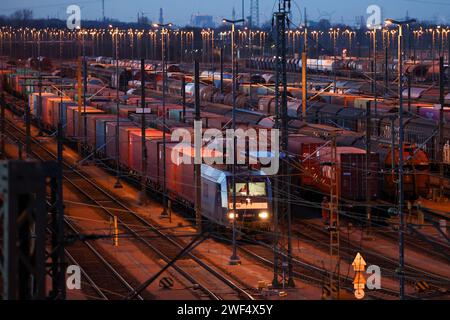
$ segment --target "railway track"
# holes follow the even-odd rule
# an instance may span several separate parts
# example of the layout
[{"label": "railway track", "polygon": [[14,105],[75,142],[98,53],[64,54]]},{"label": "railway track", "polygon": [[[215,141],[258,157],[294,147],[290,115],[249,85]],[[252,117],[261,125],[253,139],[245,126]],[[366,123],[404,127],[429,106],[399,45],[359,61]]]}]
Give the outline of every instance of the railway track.
[{"label": "railway track", "polygon": [[[126,280],[112,263],[108,262],[104,255],[95,246],[95,244],[88,241],[75,241],[69,246],[65,248],[65,254],[68,260],[68,265],[75,265],[79,266],[82,277],[82,285],[81,290],[85,298],[96,300],[114,300],[121,299],[134,290],[133,286],[130,284],[130,280]],[[78,239],[81,239],[82,234],[75,225],[69,221],[66,216],[64,220],[65,225],[71,236]],[[144,300],[143,296],[149,298],[152,296],[146,293],[137,296],[137,300]],[[47,232],[52,232],[49,228]]]},{"label": "railway track", "polygon": [[[92,179],[82,172],[64,161],[63,163],[64,171],[64,181],[68,184],[91,203],[101,210],[105,219],[108,220],[117,216],[118,222],[121,228],[138,240],[148,249],[150,249],[167,264],[184,248],[185,244],[178,240],[174,239],[160,230],[157,226],[144,219],[134,212],[115,197],[97,185]],[[176,271],[185,279],[191,283],[193,287],[200,289],[207,298],[217,300],[236,298],[250,300],[255,299],[248,291],[225,276],[219,271],[203,262],[200,258],[192,253],[188,253],[183,260],[189,260],[194,264],[200,267],[198,271],[195,267],[190,273],[175,264],[171,267]],[[33,153],[40,161],[56,160],[56,155],[49,150],[33,137]],[[8,119],[7,122],[7,129],[14,130],[16,134],[12,135],[16,137],[18,132],[24,140],[25,133]],[[224,287],[232,290],[232,292],[225,292]],[[209,275],[207,278],[204,271]],[[151,237],[151,241],[146,240]],[[214,287],[214,289],[209,289],[209,287]],[[220,294],[215,292],[220,290]]]},{"label": "railway track", "polygon": [[[324,268],[318,267],[305,262],[293,257],[292,261],[294,268],[293,274],[295,278],[299,279],[308,283],[321,287],[329,283],[329,271]],[[274,264],[273,259],[273,247],[265,243],[261,242],[254,243],[254,241],[250,239],[249,241],[241,242],[239,248],[243,253],[264,264],[273,268]],[[373,299],[391,299],[398,298],[398,292],[390,289],[382,288],[382,289],[366,293]],[[349,292],[353,292],[353,280],[352,278],[341,275],[341,288]],[[410,299],[415,297],[409,296]],[[281,271],[282,266],[279,266]]]},{"label": "railway track", "polygon": [[[450,279],[413,266],[405,266],[405,280],[413,287],[420,280],[424,280],[438,289],[444,288],[447,292],[450,285]],[[297,221],[297,225],[302,225],[301,231],[297,230],[294,230],[294,234],[302,238],[308,238],[319,248],[328,251],[329,233],[325,230],[313,224],[307,223],[303,221]],[[395,271],[398,266],[398,262],[372,250],[368,250],[364,247],[364,257],[372,263],[378,265],[383,270],[383,274],[393,279],[398,278]],[[341,256],[347,263],[351,264],[357,251],[363,250],[361,248],[356,246],[346,239],[344,233],[341,234]]]},{"label": "railway track", "polygon": [[[67,257],[72,264],[80,266],[82,274],[88,285],[82,284],[82,289],[86,297],[90,299],[111,300],[123,299],[131,292],[135,290],[135,286],[139,284],[133,279],[126,280],[125,278],[113,263],[107,261],[107,258],[92,244],[88,241],[76,241],[67,248],[65,250]],[[69,222],[66,217],[65,224],[68,229],[75,236],[80,237],[81,233],[73,223]],[[137,296],[137,300],[151,299],[153,296],[145,292]]]},{"label": "railway track", "polygon": [[[433,258],[436,258],[445,263],[450,263],[450,258],[449,254],[450,252],[450,246],[448,243],[430,238],[426,239],[428,240],[419,239],[416,234],[415,236],[409,228],[404,234],[405,238],[405,242],[407,246],[409,246],[415,250]],[[393,241],[397,241],[397,236],[390,232],[386,232],[380,231],[375,227],[374,230],[378,236]],[[384,206],[396,206],[390,202],[384,201],[380,201],[378,202]],[[399,232],[395,230],[391,230],[391,231]],[[424,210],[425,212],[428,210]]]},{"label": "railway track", "polygon": [[[138,221],[138,225],[142,222],[140,217],[133,217],[130,221],[130,215],[124,214],[132,211],[109,194],[105,194],[105,190],[99,190],[104,194],[100,194],[100,202],[109,217],[116,215],[121,216],[119,220],[123,226],[135,236],[138,233],[143,233],[139,230],[134,231],[127,228],[128,225],[135,226]],[[299,272],[295,275],[307,281],[313,282],[316,284],[323,283],[323,279],[317,278],[317,273],[321,274],[325,277],[328,273],[327,270],[314,267],[299,261],[294,262],[299,266],[305,268],[303,271],[309,271],[307,272]],[[157,244],[162,249],[156,251],[163,252],[168,252],[167,259],[174,256],[182,247],[182,244],[169,236],[173,245],[178,244],[178,250],[175,246],[175,249],[168,247],[166,242]],[[74,180],[79,180],[80,176],[80,172],[69,165],[65,165],[69,169],[66,175],[66,178],[72,185]],[[262,254],[252,253],[252,250],[248,250],[247,254],[251,255],[260,262],[273,266],[266,253]],[[99,193],[98,186],[93,186],[89,177],[82,177],[85,184],[78,187],[79,191],[86,190],[86,187],[89,188],[94,188],[94,194]],[[147,235],[150,237],[158,236],[157,240],[161,236],[155,226],[151,225],[151,231],[152,235]],[[241,288],[242,290],[236,290],[239,295],[250,299],[251,295]],[[396,296],[397,292],[389,291],[387,290],[383,295],[390,296]],[[230,288],[237,285],[228,279],[228,281],[225,281]],[[349,286],[346,288],[352,288],[351,283],[351,279],[345,279],[349,281]],[[102,207],[98,202],[93,201],[97,206]],[[221,299],[220,295],[215,298]],[[54,157],[48,150],[45,150],[49,153]],[[89,199],[89,195],[84,195]],[[43,146],[39,145],[41,148],[45,148]],[[73,177],[67,177],[68,174]],[[116,210],[119,214],[115,214]],[[193,258],[191,254],[189,258]],[[88,190],[92,191],[92,189],[87,189]],[[86,192],[90,194],[92,192]],[[103,196],[106,198],[101,198]]]}]

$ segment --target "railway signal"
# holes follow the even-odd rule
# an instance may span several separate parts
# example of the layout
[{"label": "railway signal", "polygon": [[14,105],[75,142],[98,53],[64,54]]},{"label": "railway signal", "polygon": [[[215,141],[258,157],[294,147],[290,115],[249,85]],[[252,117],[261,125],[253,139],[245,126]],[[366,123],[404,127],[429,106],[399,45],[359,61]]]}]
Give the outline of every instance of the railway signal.
[{"label": "railway signal", "polygon": [[361,254],[358,252],[353,262],[352,261],[352,266],[355,272],[355,275],[353,283],[355,289],[354,294],[357,299],[363,299],[365,295],[364,289],[366,284],[366,280],[364,276],[365,269],[366,263]]}]

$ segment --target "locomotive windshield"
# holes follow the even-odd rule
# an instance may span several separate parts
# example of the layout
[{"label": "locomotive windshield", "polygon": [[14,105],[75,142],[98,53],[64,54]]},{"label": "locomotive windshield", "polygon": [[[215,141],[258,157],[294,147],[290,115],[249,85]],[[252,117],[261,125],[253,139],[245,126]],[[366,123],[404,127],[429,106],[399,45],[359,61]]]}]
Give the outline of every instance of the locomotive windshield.
[{"label": "locomotive windshield", "polygon": [[[246,196],[257,197],[266,196],[266,186],[265,182],[250,182],[248,183],[236,183],[236,192],[237,196]],[[233,192],[233,188],[231,183],[230,188],[230,192]]]}]

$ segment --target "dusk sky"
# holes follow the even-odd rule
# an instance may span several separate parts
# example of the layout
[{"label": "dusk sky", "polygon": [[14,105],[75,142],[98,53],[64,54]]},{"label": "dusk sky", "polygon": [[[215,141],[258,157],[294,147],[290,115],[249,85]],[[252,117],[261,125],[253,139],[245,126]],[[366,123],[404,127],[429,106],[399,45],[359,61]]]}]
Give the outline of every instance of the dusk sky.
[{"label": "dusk sky", "polygon": [[[380,6],[384,17],[405,17],[407,10],[410,16],[416,17],[420,20],[434,20],[438,23],[450,23],[450,0],[347,0],[343,1],[329,0],[310,0],[300,1],[293,1],[294,22],[299,22],[299,8],[306,8],[310,19],[315,20],[322,18],[331,19],[333,23],[343,21],[348,24],[354,24],[356,16],[366,15],[367,5],[376,4]],[[163,7],[165,20],[180,25],[184,25],[189,22],[192,14],[210,14],[218,21],[224,17],[230,17],[234,5],[237,16],[241,17],[241,0],[105,0],[105,16],[125,21],[135,21],[139,12],[144,12],[151,20],[157,20],[159,15],[159,8]],[[82,9],[82,18],[89,19],[97,19],[101,17],[101,0],[38,0],[20,0],[12,1],[0,0],[0,14],[7,15],[18,9],[27,8],[32,9],[35,17],[49,17],[62,19],[66,17],[66,7],[71,4],[78,4]],[[278,0],[260,0],[260,8],[261,22],[270,20],[273,9]],[[250,0],[245,0],[246,16],[249,11]]]}]

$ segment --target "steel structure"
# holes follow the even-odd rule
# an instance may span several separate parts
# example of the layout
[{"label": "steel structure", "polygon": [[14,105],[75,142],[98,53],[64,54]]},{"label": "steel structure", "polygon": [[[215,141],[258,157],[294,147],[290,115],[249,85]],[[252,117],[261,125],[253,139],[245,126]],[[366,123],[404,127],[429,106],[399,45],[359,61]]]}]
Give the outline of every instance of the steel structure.
[{"label": "steel structure", "polygon": [[[62,194],[61,170],[56,162],[15,161],[1,161],[0,166],[0,185],[3,201],[0,212],[2,239],[1,249],[2,255],[0,270],[2,277],[2,298],[6,300],[40,300],[48,298],[53,299],[65,299],[64,225]],[[46,275],[51,276],[50,291],[46,287]],[[46,194],[48,189],[51,194]]]},{"label": "steel structure", "polygon": [[332,133],[331,142],[331,164],[330,195],[330,224],[329,228],[330,242],[330,279],[329,283],[331,287],[335,287],[337,295],[335,298],[340,299],[340,284],[341,280],[340,269],[341,260],[340,253],[340,228],[339,205],[339,179],[340,173],[338,161],[337,146],[336,140],[338,132]]},{"label": "steel structure", "polygon": [[[291,182],[289,160],[287,155],[288,141],[288,127],[287,98],[286,41],[286,31],[289,26],[289,21],[288,17],[291,9],[291,4],[290,0],[280,0],[279,3],[278,11],[274,13],[274,19],[276,34],[276,73],[275,96],[275,127],[281,130],[281,140],[280,147],[281,169],[279,175],[275,176],[274,189],[274,270],[273,286],[278,287],[283,286],[294,287],[292,256],[291,211]],[[283,282],[280,285],[280,276]]]},{"label": "steel structure", "polygon": [[404,124],[403,120],[404,116],[403,99],[403,75],[404,77],[403,68],[403,27],[415,22],[415,20],[402,21],[398,21],[391,19],[387,19],[386,21],[387,25],[392,24],[397,25],[399,30],[398,39],[398,88],[399,110],[399,139],[398,148],[399,152],[398,175],[398,196],[399,200],[398,204],[399,226],[399,266],[397,270],[397,273],[399,277],[399,297],[402,301],[405,297],[405,286],[404,263],[404,234],[405,230],[404,199]]},{"label": "steel structure", "polygon": [[259,4],[259,0],[251,0],[250,5],[250,23],[249,23],[251,27],[259,27],[260,25],[260,19]]},{"label": "steel structure", "polygon": [[[237,141],[236,135],[234,135],[233,142],[233,161],[231,166],[232,176],[232,189],[233,207],[232,232],[232,254],[229,261],[230,265],[235,265],[240,264],[240,259],[237,253],[237,235],[236,224],[235,222],[237,218],[236,209],[236,179],[237,151],[236,147]],[[235,133],[236,127],[236,99],[238,90],[237,85],[237,52],[237,48],[235,39],[236,35],[236,24],[246,22],[243,20],[232,20],[224,19],[223,22],[226,23],[230,23],[232,28],[231,31],[231,46],[232,68],[232,94],[233,98],[232,117],[232,128]]]}]

